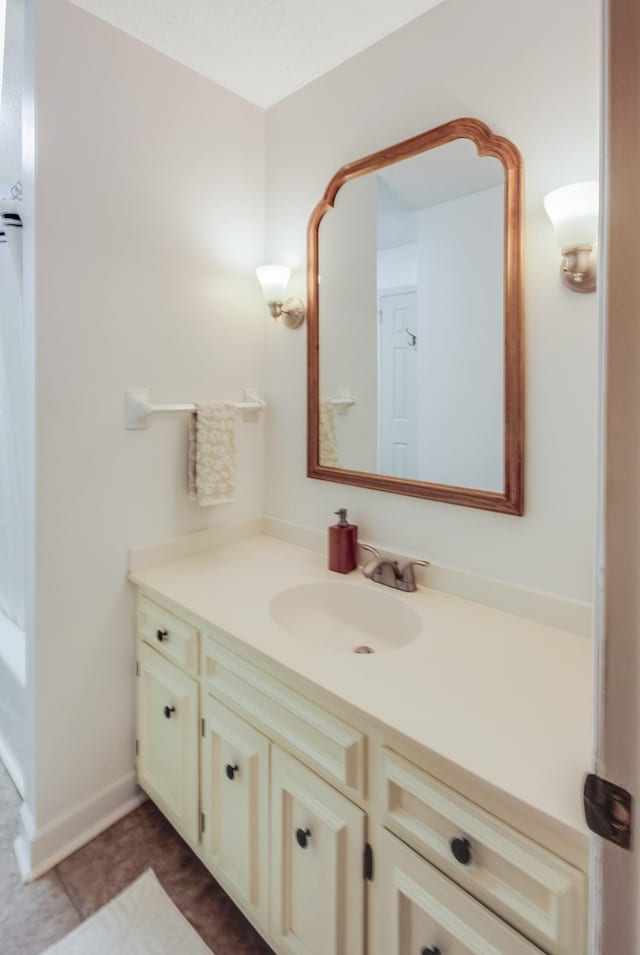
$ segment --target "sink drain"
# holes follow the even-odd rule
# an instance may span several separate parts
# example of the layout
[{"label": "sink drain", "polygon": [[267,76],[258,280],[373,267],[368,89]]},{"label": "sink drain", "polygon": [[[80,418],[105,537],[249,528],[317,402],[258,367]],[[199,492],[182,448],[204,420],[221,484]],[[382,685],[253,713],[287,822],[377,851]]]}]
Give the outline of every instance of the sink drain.
[{"label": "sink drain", "polygon": [[375,651],[370,647],[366,645],[362,645],[355,648],[353,652],[357,654],[373,654]]}]

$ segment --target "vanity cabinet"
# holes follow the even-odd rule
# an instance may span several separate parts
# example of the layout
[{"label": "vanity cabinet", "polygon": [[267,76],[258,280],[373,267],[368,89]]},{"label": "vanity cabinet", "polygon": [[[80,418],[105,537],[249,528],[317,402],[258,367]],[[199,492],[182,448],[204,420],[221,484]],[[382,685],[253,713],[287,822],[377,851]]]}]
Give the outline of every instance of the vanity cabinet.
[{"label": "vanity cabinet", "polygon": [[268,918],[269,779],[269,740],[213,697],[205,694],[202,699],[201,750],[202,852],[209,868],[223,874],[258,919],[265,923]]},{"label": "vanity cabinet", "polygon": [[364,952],[364,908],[363,849],[365,841],[365,815],[363,811],[295,759],[274,746],[272,752],[271,816],[272,874],[272,932],[282,944],[282,950],[293,955],[343,955]]},{"label": "vanity cabinet", "polygon": [[137,739],[136,743],[138,779],[142,787],[187,840],[193,842],[198,840],[199,786],[198,706],[199,700],[199,684],[145,643],[141,643],[138,651],[137,674]]},{"label": "vanity cabinet", "polygon": [[365,794],[365,735],[326,711],[311,700],[272,677],[256,666],[223,647],[213,634],[204,634],[202,649],[202,671],[203,688],[231,706],[254,725],[259,726],[267,736],[298,757],[334,786],[345,790],[354,801],[362,800]]},{"label": "vanity cabinet", "polygon": [[397,754],[385,748],[382,752],[382,800],[385,826],[468,892],[553,955],[572,955],[583,950],[586,880],[583,874]]},{"label": "vanity cabinet", "polygon": [[278,955],[586,955],[586,876],[573,865],[437,779],[412,749],[411,760],[388,745],[393,735],[363,719],[348,723],[339,705],[332,713],[311,695],[294,690],[262,667],[259,657],[235,652],[230,638],[213,626],[201,627],[140,594],[138,609],[137,701],[137,765],[139,782]]},{"label": "vanity cabinet", "polygon": [[542,955],[541,950],[526,940],[391,834],[384,830],[380,837],[377,868],[381,885],[376,916],[375,951],[378,955],[490,955]]}]

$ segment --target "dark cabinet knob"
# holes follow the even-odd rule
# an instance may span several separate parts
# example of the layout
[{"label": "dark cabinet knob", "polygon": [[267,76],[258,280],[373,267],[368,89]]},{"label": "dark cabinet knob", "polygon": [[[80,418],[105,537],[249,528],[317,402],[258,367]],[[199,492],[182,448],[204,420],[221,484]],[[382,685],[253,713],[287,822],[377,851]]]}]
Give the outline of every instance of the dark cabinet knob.
[{"label": "dark cabinet knob", "polygon": [[450,842],[451,851],[456,861],[462,865],[469,865],[472,859],[471,845],[468,839],[464,838],[453,838]]},{"label": "dark cabinet knob", "polygon": [[225,769],[227,778],[232,781],[239,769],[238,765],[227,764]]},{"label": "dark cabinet knob", "polygon": [[426,947],[421,950],[421,955],[441,955],[440,948],[433,946],[435,947]]},{"label": "dark cabinet knob", "polygon": [[165,706],[163,712],[164,712],[164,716],[168,719],[170,719],[172,714],[174,713],[176,709],[174,705],[168,706],[169,705]]},{"label": "dark cabinet knob", "polygon": [[158,629],[156,632],[157,641],[162,642],[168,640],[168,629]]},{"label": "dark cabinet knob", "polygon": [[311,834],[310,830],[307,827],[306,829],[298,828],[296,832],[296,839],[299,846],[303,849],[307,847],[309,838],[310,838]]}]

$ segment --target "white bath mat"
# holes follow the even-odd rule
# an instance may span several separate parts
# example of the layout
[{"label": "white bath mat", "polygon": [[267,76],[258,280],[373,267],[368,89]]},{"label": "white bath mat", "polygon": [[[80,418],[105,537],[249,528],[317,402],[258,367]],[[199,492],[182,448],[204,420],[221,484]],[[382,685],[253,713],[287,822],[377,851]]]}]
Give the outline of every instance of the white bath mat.
[{"label": "white bath mat", "polygon": [[164,891],[153,871],[149,869],[124,891],[103,908],[46,951],[45,955],[214,955]]}]

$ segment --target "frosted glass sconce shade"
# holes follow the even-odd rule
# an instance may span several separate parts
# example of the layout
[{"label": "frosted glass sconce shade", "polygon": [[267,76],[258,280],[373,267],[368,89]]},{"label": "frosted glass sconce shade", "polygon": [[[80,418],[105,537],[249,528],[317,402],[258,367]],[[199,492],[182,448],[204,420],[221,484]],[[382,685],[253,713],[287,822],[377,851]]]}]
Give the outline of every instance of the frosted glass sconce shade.
[{"label": "frosted glass sconce shade", "polygon": [[256,269],[256,273],[263,290],[265,302],[283,301],[285,296],[290,276],[290,269],[284,266],[274,265],[265,265]]},{"label": "frosted glass sconce shade", "polygon": [[562,266],[563,280],[568,287],[581,292],[593,292],[596,286],[596,264],[593,249],[597,242],[598,232],[599,191],[596,180],[569,185],[555,190],[547,195],[544,200],[545,209],[554,227],[563,258]]},{"label": "frosted glass sconce shade", "polygon": [[262,288],[265,302],[270,313],[274,319],[281,317],[284,324],[290,328],[296,328],[303,322],[305,312],[304,303],[298,298],[285,298],[286,291],[290,276],[290,269],[284,266],[274,265],[265,265],[256,269],[256,273]]},{"label": "frosted glass sconce shade", "polygon": [[599,196],[597,181],[574,184],[557,189],[546,196],[544,202],[547,213],[555,228],[559,244],[561,248],[588,244],[592,246],[597,242]]}]

